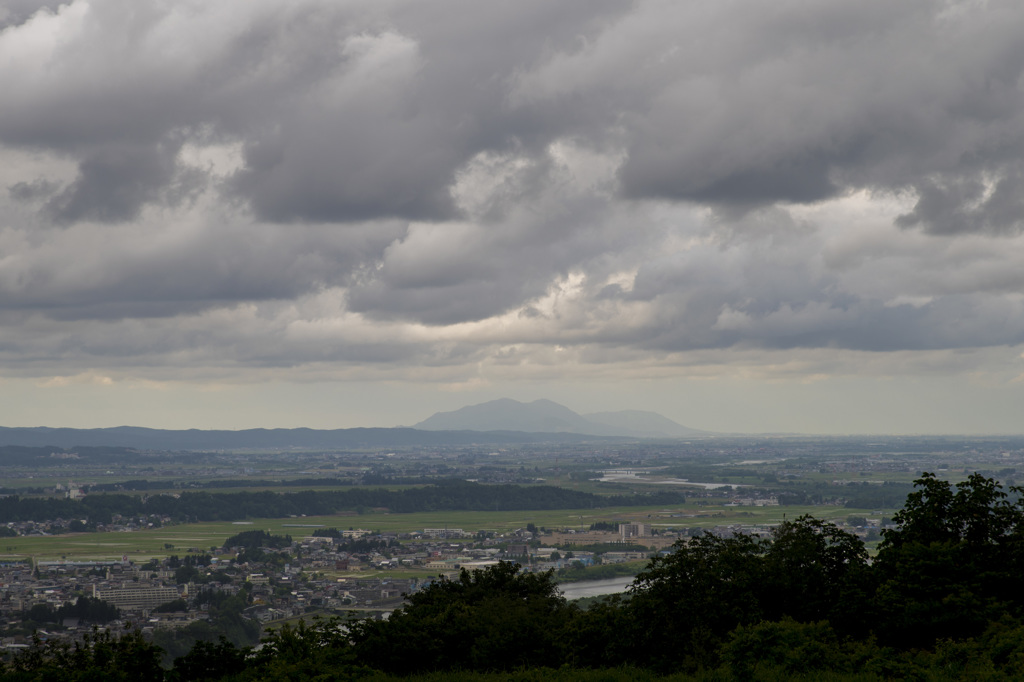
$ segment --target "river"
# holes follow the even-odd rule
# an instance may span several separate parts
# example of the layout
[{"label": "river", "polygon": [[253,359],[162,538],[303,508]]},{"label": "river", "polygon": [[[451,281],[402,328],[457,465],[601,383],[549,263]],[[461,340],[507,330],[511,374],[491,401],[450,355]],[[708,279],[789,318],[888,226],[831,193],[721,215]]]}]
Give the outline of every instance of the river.
[{"label": "river", "polygon": [[631,576],[623,576],[609,579],[573,582],[560,584],[559,588],[563,593],[566,599],[570,600],[624,592],[635,579]]}]

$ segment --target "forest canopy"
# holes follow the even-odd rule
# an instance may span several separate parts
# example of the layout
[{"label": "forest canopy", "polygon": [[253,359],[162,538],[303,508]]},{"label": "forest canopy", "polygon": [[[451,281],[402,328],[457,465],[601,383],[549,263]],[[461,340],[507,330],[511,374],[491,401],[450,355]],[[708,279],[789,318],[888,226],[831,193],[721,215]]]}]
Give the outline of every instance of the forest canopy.
[{"label": "forest canopy", "polygon": [[685,496],[674,492],[605,496],[550,486],[488,485],[458,480],[447,480],[435,484],[393,491],[384,489],[361,488],[333,491],[308,491],[281,493],[269,491],[232,493],[188,492],[172,495],[157,494],[146,497],[123,494],[91,494],[80,500],[10,496],[0,498],[0,523],[53,520],[60,518],[87,519],[91,522],[109,524],[115,515],[125,516],[148,515],[167,516],[176,521],[232,521],[250,518],[283,518],[302,515],[319,516],[360,509],[384,508],[397,513],[432,511],[478,511],[572,509],[685,503]]}]

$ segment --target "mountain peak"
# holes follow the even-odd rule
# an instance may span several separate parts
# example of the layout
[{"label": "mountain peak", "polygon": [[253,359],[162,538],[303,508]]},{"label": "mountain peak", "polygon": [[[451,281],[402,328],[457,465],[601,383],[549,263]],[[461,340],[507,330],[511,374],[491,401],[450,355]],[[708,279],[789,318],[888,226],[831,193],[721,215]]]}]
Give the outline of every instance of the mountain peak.
[{"label": "mountain peak", "polygon": [[635,410],[595,413],[583,416],[556,402],[546,399],[540,399],[527,403],[507,398],[502,398],[446,412],[438,412],[413,427],[425,430],[517,431],[536,432],[563,432],[599,436],[670,438],[695,436],[703,432],[683,426],[657,413]]}]

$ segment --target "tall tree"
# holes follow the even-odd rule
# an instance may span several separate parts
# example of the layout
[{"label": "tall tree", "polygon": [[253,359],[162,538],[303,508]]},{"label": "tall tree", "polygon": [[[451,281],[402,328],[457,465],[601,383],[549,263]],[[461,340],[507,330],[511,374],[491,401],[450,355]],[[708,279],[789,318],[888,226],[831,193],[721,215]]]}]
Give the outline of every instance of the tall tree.
[{"label": "tall tree", "polygon": [[[385,621],[364,620],[352,627],[351,635],[360,661],[372,667],[401,674],[435,670],[471,669],[476,670],[508,670],[523,666],[559,666],[563,659],[558,637],[573,612],[553,581],[553,573],[524,573],[516,563],[502,562],[494,566],[472,571],[462,570],[455,581],[444,577],[408,597],[408,604],[398,609]],[[395,651],[407,651],[410,655],[396,656]]]},{"label": "tall tree", "polygon": [[866,609],[872,589],[868,568],[868,552],[860,538],[839,528],[834,524],[808,516],[803,516],[794,521],[786,521],[772,531],[770,544],[765,554],[766,588],[762,594],[762,608],[767,619],[778,620],[788,617],[803,623],[830,620],[845,631],[863,633],[869,625],[870,614]]},{"label": "tall tree", "polygon": [[[975,473],[955,486],[926,472],[915,483],[915,491],[908,496],[905,507],[892,518],[898,527],[884,531],[875,565],[879,581],[877,604],[879,611],[878,631],[884,642],[900,646],[927,646],[941,638],[961,638],[979,635],[989,622],[1008,609],[1014,616],[1024,615],[1024,590],[1019,577],[1024,565],[1024,516],[1019,497],[1013,502],[996,481]],[[1009,488],[1018,497],[1021,489]]]},{"label": "tall tree", "polygon": [[667,670],[685,662],[694,667],[714,666],[722,638],[737,625],[757,622],[763,618],[762,597],[765,584],[765,563],[763,559],[770,543],[767,539],[741,534],[725,538],[706,533],[687,541],[676,542],[670,554],[652,559],[646,570],[637,577],[631,589],[632,596],[629,605],[635,630],[630,635],[635,644],[634,650],[650,658],[656,666]]}]

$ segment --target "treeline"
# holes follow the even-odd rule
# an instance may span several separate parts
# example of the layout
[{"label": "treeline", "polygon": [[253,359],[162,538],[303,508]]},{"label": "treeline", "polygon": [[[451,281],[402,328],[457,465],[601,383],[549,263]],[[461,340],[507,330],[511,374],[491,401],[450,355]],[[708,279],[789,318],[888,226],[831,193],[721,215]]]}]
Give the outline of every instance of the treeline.
[{"label": "treeline", "polygon": [[[115,446],[108,447],[98,446],[71,448],[64,448],[52,446],[38,447],[34,446],[4,445],[0,448],[0,460],[7,466],[31,466],[37,468],[50,466],[55,467],[67,465],[67,461],[50,456],[55,453],[60,454],[77,454],[79,459],[87,459],[91,462],[95,463],[129,461],[138,461],[139,453],[135,449]],[[197,459],[199,455],[191,455],[190,459]],[[190,452],[182,455],[189,456]]]},{"label": "treeline", "polygon": [[[196,644],[167,671],[148,666],[145,679],[254,681],[259,680],[410,679],[593,680],[848,680],[1018,680],[1024,667],[1024,590],[1019,585],[1024,562],[1024,506],[1008,499],[998,484],[977,474],[955,487],[926,473],[895,518],[896,528],[886,529],[876,558],[870,563],[862,541],[834,525],[808,516],[783,523],[769,535],[702,536],[678,543],[672,552],[654,559],[635,580],[628,599],[611,598],[584,610],[562,598],[552,573],[528,574],[511,562],[431,583],[385,620],[325,621],[283,627],[269,635],[258,652],[223,641]],[[97,655],[85,650],[76,669],[67,668],[67,645],[38,645],[14,659],[0,680],[80,680]],[[91,645],[106,647],[104,679],[118,679],[117,646],[136,648],[131,674],[139,674],[140,662],[159,660],[159,651],[130,634]]]},{"label": "treeline", "polygon": [[381,538],[365,537],[344,539],[343,532],[335,528],[321,528],[313,531],[313,537],[320,537],[333,538],[335,550],[353,553],[365,553],[377,551],[384,551],[393,544],[398,544],[397,540],[389,540]]},{"label": "treeline", "polygon": [[275,549],[285,548],[290,546],[292,542],[291,537],[287,535],[283,536],[272,534],[264,530],[251,530],[241,532],[227,538],[223,544],[223,549],[229,549],[234,547],[238,547],[247,550],[256,549],[264,547]]},{"label": "treeline", "polygon": [[913,489],[910,484],[898,482],[886,482],[880,485],[864,483],[845,485],[842,490],[846,508],[861,509],[889,509],[899,507]]},{"label": "treeline", "polygon": [[[91,483],[84,487],[91,493],[99,492],[135,491],[142,492],[152,490],[183,489],[212,489],[235,488],[268,487],[332,487],[353,486],[366,481],[360,481],[350,478],[328,477],[303,478],[275,480],[267,479],[216,479],[208,481],[171,482],[164,480],[150,481],[146,479],[135,479],[117,483]],[[417,479],[416,483],[422,483],[422,479]]]},{"label": "treeline", "polygon": [[52,498],[25,498],[13,496],[0,499],[0,523],[85,518],[94,523],[110,524],[116,514],[123,517],[157,515],[181,522],[206,521],[231,521],[249,518],[279,518],[304,515],[328,515],[343,511],[383,508],[399,513],[431,511],[495,511],[594,508],[621,506],[682,504],[686,500],[680,493],[667,493],[603,496],[550,486],[487,485],[451,479],[427,486],[394,491],[383,489],[354,489],[335,491],[307,491],[288,493],[268,491],[230,493],[184,492],[179,495],[154,495],[146,497],[118,494],[89,495],[79,500]]}]

